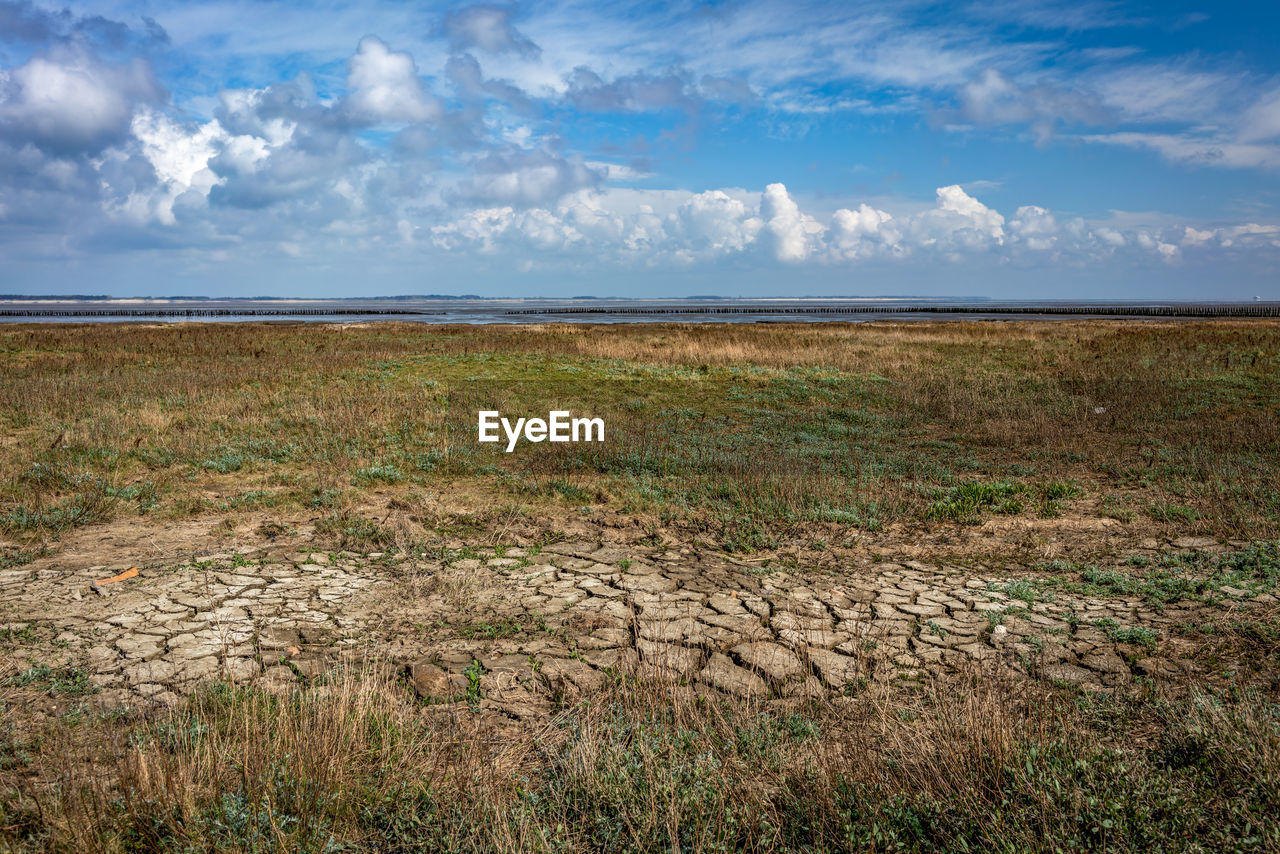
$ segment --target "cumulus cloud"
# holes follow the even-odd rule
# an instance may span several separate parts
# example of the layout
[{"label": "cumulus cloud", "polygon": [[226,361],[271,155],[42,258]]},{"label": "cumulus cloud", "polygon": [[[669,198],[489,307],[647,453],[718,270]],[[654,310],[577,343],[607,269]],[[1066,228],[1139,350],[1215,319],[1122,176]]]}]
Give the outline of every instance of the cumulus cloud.
[{"label": "cumulus cloud", "polygon": [[487,254],[495,253],[501,248],[514,247],[536,252],[550,252],[565,249],[583,241],[582,235],[566,220],[545,209],[520,211],[508,206],[499,208],[480,209],[469,212],[458,220],[431,229],[431,239],[436,247],[447,250],[464,250]]},{"label": "cumulus cloud", "polygon": [[1177,256],[1179,251],[1178,246],[1162,241],[1160,237],[1145,230],[1139,230],[1135,237],[1136,244],[1143,248],[1157,253],[1167,260],[1171,260]]},{"label": "cumulus cloud", "polygon": [[150,64],[140,57],[121,64],[102,63],[83,50],[58,49],[47,55],[33,57],[27,62],[0,77],[0,128],[9,140],[28,141],[43,149],[57,153],[95,152],[127,136],[135,109],[141,105],[159,103],[166,97],[166,92],[156,79]]},{"label": "cumulus cloud", "polygon": [[430,228],[433,245],[446,252],[512,253],[525,259],[544,252],[547,258],[592,258],[595,262],[680,267],[740,258],[751,263],[845,265],[872,262],[903,262],[914,257],[944,263],[981,260],[1037,266],[1050,256],[1059,265],[1092,265],[1124,253],[1135,263],[1180,262],[1182,246],[1229,248],[1249,245],[1280,248],[1280,227],[1254,224],[1203,229],[1129,223],[1130,218],[1092,223],[1078,217],[1064,218],[1041,206],[1023,205],[1008,219],[955,185],[938,188],[934,206],[897,216],[869,204],[837,209],[826,224],[804,210],[783,184],[771,184],[758,194],[720,190],[697,193],[616,189],[575,191],[549,207],[520,209],[510,206],[482,208]]},{"label": "cumulus cloud", "polygon": [[473,162],[474,175],[462,183],[460,191],[463,197],[476,201],[489,202],[507,202],[523,206],[543,204],[580,189],[597,185],[602,179],[602,173],[592,168],[579,158],[563,158],[541,149],[529,151],[514,150],[488,153]]},{"label": "cumulus cloud", "polygon": [[159,188],[148,208],[160,222],[170,225],[175,223],[173,207],[177,198],[190,190],[203,197],[221,180],[209,167],[209,162],[228,141],[228,135],[215,120],[194,128],[181,126],[165,115],[145,110],[134,117],[131,130],[140,143],[142,152],[154,170]]},{"label": "cumulus cloud", "polygon": [[741,252],[755,240],[764,223],[757,213],[741,200],[732,197],[719,189],[692,195],[677,208],[670,222],[670,234],[683,243],[686,251],[693,254],[715,254]]},{"label": "cumulus cloud", "polygon": [[345,109],[356,121],[370,124],[424,122],[439,117],[443,111],[439,100],[425,91],[412,56],[407,53],[392,51],[385,42],[375,36],[366,36],[359,43],[357,51],[348,64],[348,92]]},{"label": "cumulus cloud", "polygon": [[891,214],[862,203],[857,210],[840,208],[834,213],[829,233],[828,248],[833,260],[856,260],[884,252],[900,256],[904,250],[901,244],[903,235]]},{"label": "cumulus cloud", "polygon": [[261,89],[224,92],[215,119],[226,133],[218,137],[217,152],[208,164],[219,180],[207,194],[212,207],[253,211],[284,204],[293,216],[310,219],[347,211],[351,201],[337,190],[342,183],[363,182],[362,170],[376,157],[351,134],[351,123],[357,127],[370,123],[399,124],[390,117],[402,115],[394,97],[374,97],[372,102],[353,108],[350,98],[328,105],[318,102],[308,80],[302,79]]},{"label": "cumulus cloud", "polygon": [[1054,214],[1043,207],[1031,205],[1019,207],[1016,211],[1014,217],[1009,223],[1009,228],[1014,238],[1023,242],[1030,249],[1041,251],[1052,249],[1058,240],[1060,227]]},{"label": "cumulus cloud", "polygon": [[314,88],[305,74],[292,81],[271,84],[261,89],[227,89],[219,93],[219,104],[214,110],[214,116],[230,133],[255,136],[278,143],[290,136],[295,128],[301,124],[322,124],[331,123],[327,116],[328,110],[318,103]]},{"label": "cumulus cloud", "polygon": [[1197,228],[1186,225],[1180,243],[1182,247],[1233,247],[1239,245],[1264,245],[1280,249],[1280,225],[1269,225],[1253,223],[1248,223],[1234,226]]},{"label": "cumulus cloud", "polygon": [[445,18],[443,28],[452,50],[458,52],[476,49],[496,54],[513,53],[529,59],[537,58],[541,53],[540,47],[517,29],[512,22],[512,10],[506,7],[489,5],[475,5],[448,13]]},{"label": "cumulus cloud", "polygon": [[962,250],[980,250],[1004,244],[1004,216],[968,194],[958,184],[936,189],[936,207],[914,218],[910,223],[910,236],[918,245],[947,251]]},{"label": "cumulus cloud", "polygon": [[803,214],[782,183],[775,183],[767,186],[761,198],[760,215],[764,223],[764,230],[769,236],[776,259],[783,261],[803,261],[810,253],[811,249],[825,229],[811,217]]}]

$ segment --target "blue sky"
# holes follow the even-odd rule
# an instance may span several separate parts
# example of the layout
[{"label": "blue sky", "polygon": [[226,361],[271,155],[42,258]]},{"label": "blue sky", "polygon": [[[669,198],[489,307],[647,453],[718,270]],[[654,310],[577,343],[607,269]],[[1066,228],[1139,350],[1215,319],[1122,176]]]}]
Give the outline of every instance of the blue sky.
[{"label": "blue sky", "polygon": [[492,296],[887,294],[983,295],[1007,298],[1280,298],[1280,5],[1272,3],[972,2],[487,3],[98,2],[72,5],[0,0],[0,292],[329,296],[472,292]]}]

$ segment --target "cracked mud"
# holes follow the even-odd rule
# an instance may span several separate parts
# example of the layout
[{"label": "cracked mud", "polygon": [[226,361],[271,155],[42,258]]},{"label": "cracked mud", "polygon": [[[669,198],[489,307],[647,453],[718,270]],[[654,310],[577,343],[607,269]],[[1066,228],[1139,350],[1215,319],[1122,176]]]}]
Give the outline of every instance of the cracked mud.
[{"label": "cracked mud", "polygon": [[[26,636],[28,661],[49,660],[84,670],[99,704],[170,703],[211,679],[282,686],[321,679],[352,659],[382,662],[426,703],[522,718],[549,714],[560,700],[619,675],[645,670],[743,697],[770,698],[853,693],[870,682],[944,677],[966,668],[988,668],[1093,690],[1122,689],[1139,677],[1176,679],[1206,673],[1193,641],[1178,628],[1200,623],[1213,613],[1277,604],[1272,595],[1223,586],[1212,603],[1193,599],[1156,608],[1140,597],[1026,592],[1027,568],[933,565],[915,560],[852,565],[840,571],[763,568],[757,563],[692,550],[563,542],[540,549],[457,549],[437,561],[368,554],[243,549],[182,562],[143,565],[138,576],[93,589],[90,582],[118,573],[124,565],[61,569],[55,560],[0,573],[7,636]],[[1221,551],[1211,540],[1181,545]]]}]

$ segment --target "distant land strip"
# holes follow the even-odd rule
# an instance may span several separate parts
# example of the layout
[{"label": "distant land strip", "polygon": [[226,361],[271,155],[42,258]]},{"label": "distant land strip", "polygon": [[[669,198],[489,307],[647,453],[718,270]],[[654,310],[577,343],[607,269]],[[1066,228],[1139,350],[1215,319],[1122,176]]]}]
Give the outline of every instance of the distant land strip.
[{"label": "distant land strip", "polygon": [[247,316],[322,316],[345,315],[358,316],[381,315],[411,315],[438,314],[442,312],[399,308],[271,308],[247,306],[240,308],[192,308],[170,307],[104,308],[0,308],[0,317],[30,317],[37,318],[60,317],[224,317]]},{"label": "distant land strip", "polygon": [[932,314],[1082,315],[1101,316],[1188,317],[1280,317],[1280,303],[1242,304],[1125,305],[1075,304],[1002,306],[980,305],[818,306],[784,307],[732,306],[635,308],[578,307],[506,310],[506,315],[763,315],[829,315],[921,313]]},{"label": "distant land strip", "polygon": [[[901,314],[1028,315],[1215,318],[1220,317],[1280,317],[1280,302],[1256,303],[1185,303],[1144,305],[1092,303],[953,304],[863,305],[698,305],[643,307],[620,305],[600,305],[585,307],[550,307],[511,309],[493,313],[489,316],[525,317],[748,316],[836,316]],[[317,307],[236,306],[231,307],[169,306],[62,307],[56,306],[0,307],[0,318],[123,318],[174,317],[206,318],[229,317],[353,317],[446,315],[451,312],[439,308],[326,306]]]}]

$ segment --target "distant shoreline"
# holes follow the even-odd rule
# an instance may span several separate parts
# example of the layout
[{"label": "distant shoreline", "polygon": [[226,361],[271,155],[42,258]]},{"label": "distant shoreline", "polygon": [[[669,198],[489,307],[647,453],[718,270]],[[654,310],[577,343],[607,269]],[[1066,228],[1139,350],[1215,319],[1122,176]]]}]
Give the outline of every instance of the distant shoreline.
[{"label": "distant shoreline", "polygon": [[683,299],[627,300],[610,298],[574,299],[449,298],[438,297],[304,300],[284,299],[140,299],[80,299],[73,297],[50,297],[38,300],[0,297],[0,323],[113,322],[143,321],[246,322],[258,321],[351,323],[395,320],[439,324],[474,324],[698,322],[742,323],[867,321],[885,319],[993,320],[1115,318],[1140,320],[1167,319],[1280,318],[1280,301],[1117,301],[1041,300],[1013,301],[927,297],[888,298],[866,297],[827,298]]}]

